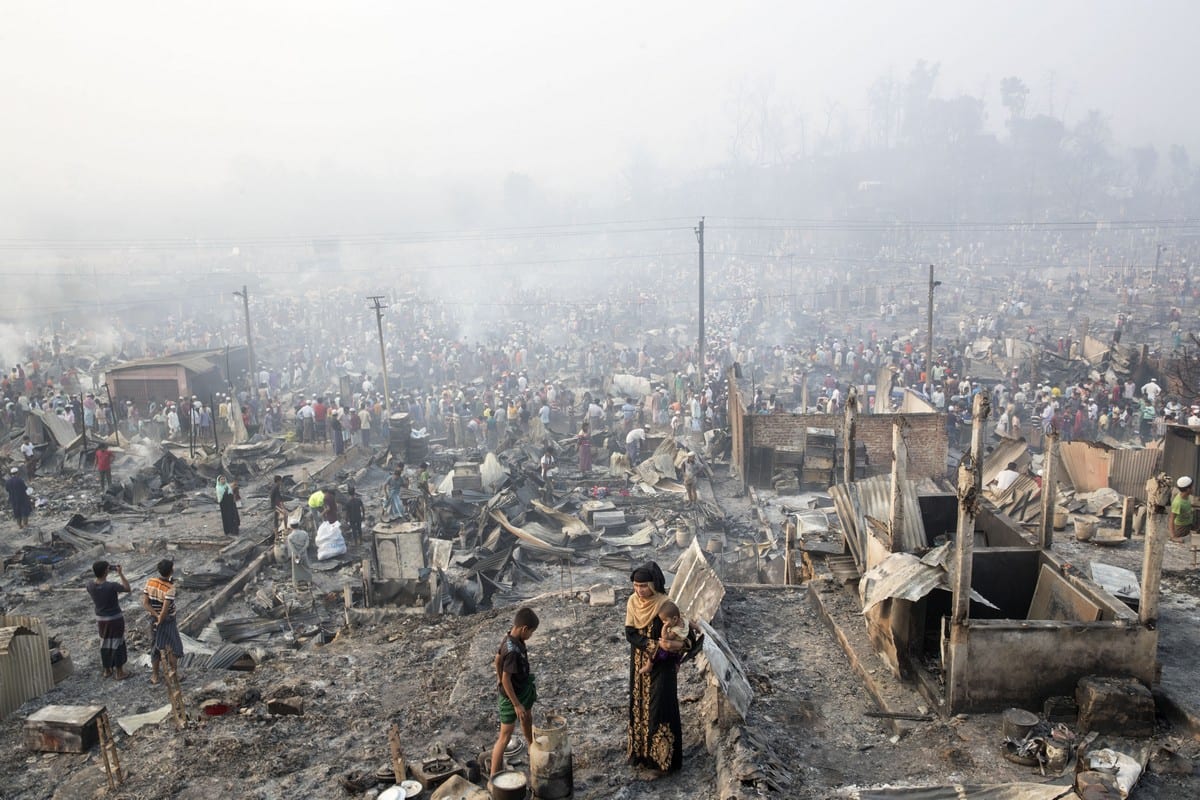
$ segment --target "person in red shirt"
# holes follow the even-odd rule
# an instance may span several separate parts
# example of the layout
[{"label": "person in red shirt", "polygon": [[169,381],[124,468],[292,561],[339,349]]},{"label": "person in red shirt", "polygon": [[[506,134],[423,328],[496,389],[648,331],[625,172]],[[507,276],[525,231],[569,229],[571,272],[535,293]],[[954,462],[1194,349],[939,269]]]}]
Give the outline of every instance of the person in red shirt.
[{"label": "person in red shirt", "polygon": [[322,397],[318,397],[313,406],[315,428],[317,441],[321,442],[323,446],[328,440],[326,427],[327,423],[328,407],[324,402]]},{"label": "person in red shirt", "polygon": [[106,443],[102,442],[97,447],[95,454],[95,461],[100,480],[101,493],[105,491],[112,486],[111,470],[113,455]]}]

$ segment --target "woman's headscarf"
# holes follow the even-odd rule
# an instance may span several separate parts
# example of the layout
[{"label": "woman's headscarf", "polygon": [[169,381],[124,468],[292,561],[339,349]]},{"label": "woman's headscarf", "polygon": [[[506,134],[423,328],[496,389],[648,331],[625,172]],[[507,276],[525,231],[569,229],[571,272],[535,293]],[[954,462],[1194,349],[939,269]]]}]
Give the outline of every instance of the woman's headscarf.
[{"label": "woman's headscarf", "polygon": [[665,584],[665,577],[657,563],[652,561],[635,569],[631,575],[631,582],[648,583],[654,587],[654,593],[648,598],[643,598],[635,592],[628,599],[625,625],[639,629],[647,628],[658,614],[659,608],[667,599]]},{"label": "woman's headscarf", "polygon": [[231,488],[226,481],[224,476],[219,476],[215,487],[216,495],[218,502],[222,500],[225,494],[231,491]]}]

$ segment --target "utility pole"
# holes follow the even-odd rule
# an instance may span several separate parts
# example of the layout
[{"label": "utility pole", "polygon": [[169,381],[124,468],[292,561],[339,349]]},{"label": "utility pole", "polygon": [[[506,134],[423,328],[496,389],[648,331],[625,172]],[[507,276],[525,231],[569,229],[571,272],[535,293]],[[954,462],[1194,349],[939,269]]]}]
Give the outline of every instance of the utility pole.
[{"label": "utility pole", "polygon": [[255,361],[251,331],[251,324],[248,305],[248,290],[245,284],[240,292],[232,292],[236,296],[240,296],[243,300],[245,319],[247,348],[248,352],[248,370],[249,398],[253,399],[256,395],[256,376]]},{"label": "utility pole", "polygon": [[367,297],[374,303],[373,307],[376,313],[382,366],[383,388],[385,400],[385,421],[390,418],[392,411],[386,362],[386,352],[384,342],[382,323],[383,312],[388,306],[380,304],[385,296],[380,295]]},{"label": "utility pole", "polygon": [[934,281],[934,265],[930,263],[929,268],[928,303],[927,316],[927,342],[926,365],[926,392],[928,397],[932,398],[933,380],[933,323],[934,291],[936,287],[940,285],[940,281]]},{"label": "utility pole", "polygon": [[704,217],[700,217],[698,226],[695,230],[699,246],[699,266],[698,289],[699,301],[698,306],[699,310],[698,319],[698,367],[700,374],[700,384],[702,389],[705,382],[705,297],[704,274]]}]

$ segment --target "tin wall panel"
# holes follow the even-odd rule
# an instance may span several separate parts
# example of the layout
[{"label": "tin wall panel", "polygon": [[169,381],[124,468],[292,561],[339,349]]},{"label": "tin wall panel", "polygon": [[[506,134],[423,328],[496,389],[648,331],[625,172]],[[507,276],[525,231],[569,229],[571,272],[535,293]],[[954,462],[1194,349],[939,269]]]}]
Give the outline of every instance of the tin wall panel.
[{"label": "tin wall panel", "polygon": [[0,655],[0,719],[6,718],[27,701],[45,694],[53,687],[53,675],[51,666],[48,639],[45,629],[39,618],[13,615],[0,617],[0,627],[22,626],[35,632],[14,636],[9,645],[7,654]]}]

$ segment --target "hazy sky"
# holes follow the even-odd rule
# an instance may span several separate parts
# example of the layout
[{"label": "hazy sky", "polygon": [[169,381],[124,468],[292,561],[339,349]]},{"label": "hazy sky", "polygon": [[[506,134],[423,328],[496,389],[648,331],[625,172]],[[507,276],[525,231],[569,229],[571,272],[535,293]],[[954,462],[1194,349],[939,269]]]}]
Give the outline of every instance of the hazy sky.
[{"label": "hazy sky", "polygon": [[147,206],[225,190],[249,172],[269,178],[271,171],[368,175],[402,185],[406,181],[526,172],[551,186],[580,190],[612,179],[637,149],[674,168],[704,167],[725,157],[731,137],[731,98],[737,86],[771,82],[788,107],[819,119],[828,98],[858,116],[871,81],[888,72],[902,80],[918,58],[942,64],[936,94],[985,93],[994,104],[1000,78],[1019,74],[1031,88],[1030,111],[1065,110],[1070,122],[1092,106],[1110,113],[1115,134],[1122,144],[1184,142],[1200,157],[1192,40],[1200,26],[1200,2],[1028,2],[639,2],[210,2],[204,3],[48,2],[5,2],[0,10],[0,103],[5,110],[0,158],[0,211],[30,223],[29,214]]}]

